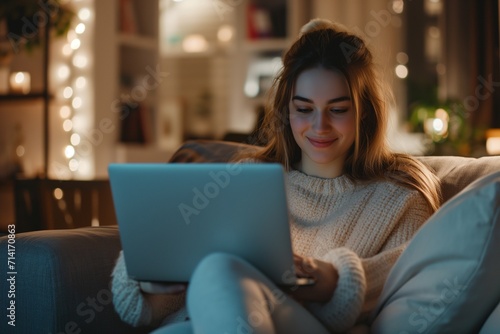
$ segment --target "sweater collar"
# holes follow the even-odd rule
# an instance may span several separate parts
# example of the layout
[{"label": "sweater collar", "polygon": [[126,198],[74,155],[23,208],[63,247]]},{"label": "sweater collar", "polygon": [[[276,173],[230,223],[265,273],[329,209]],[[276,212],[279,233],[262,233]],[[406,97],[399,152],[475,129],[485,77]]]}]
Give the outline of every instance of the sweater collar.
[{"label": "sweater collar", "polygon": [[323,178],[315,176],[311,176],[304,173],[298,170],[293,169],[288,172],[288,181],[290,186],[301,188],[305,188],[304,190],[319,194],[323,194],[327,195],[340,192],[344,192],[353,189],[356,184],[344,174],[340,176],[333,178]]}]

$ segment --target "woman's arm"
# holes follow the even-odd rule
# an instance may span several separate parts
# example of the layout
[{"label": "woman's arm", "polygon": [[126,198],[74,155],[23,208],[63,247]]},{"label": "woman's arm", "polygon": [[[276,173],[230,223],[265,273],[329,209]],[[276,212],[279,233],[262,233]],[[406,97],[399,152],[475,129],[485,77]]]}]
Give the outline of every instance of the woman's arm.
[{"label": "woman's arm", "polygon": [[345,331],[353,326],[362,316],[367,315],[374,307],[381,292],[389,272],[415,233],[432,213],[427,203],[419,193],[413,192],[407,199],[405,208],[397,222],[385,241],[379,253],[367,258],[361,258],[350,249],[343,247],[330,250],[321,260],[332,264],[338,272],[338,278],[337,285],[332,297],[325,303],[311,303],[307,306],[324,324],[334,331]]}]

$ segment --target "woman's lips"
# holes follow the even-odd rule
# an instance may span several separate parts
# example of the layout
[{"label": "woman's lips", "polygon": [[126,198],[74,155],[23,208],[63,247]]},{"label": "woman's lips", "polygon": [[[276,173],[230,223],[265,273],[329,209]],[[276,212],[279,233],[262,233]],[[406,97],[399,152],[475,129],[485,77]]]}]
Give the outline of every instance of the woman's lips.
[{"label": "woman's lips", "polygon": [[336,139],[315,139],[307,137],[307,138],[314,147],[321,148],[327,147],[334,143]]}]

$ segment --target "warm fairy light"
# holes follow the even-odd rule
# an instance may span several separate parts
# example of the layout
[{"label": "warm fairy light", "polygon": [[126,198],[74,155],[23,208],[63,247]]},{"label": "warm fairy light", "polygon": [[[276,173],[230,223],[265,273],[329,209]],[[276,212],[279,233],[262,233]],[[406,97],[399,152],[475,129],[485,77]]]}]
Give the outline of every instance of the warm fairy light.
[{"label": "warm fairy light", "polygon": [[[58,85],[55,89],[59,94],[57,95],[58,103],[62,104],[58,110],[65,136],[57,139],[64,143],[60,151],[67,159],[65,177],[89,178],[93,176],[94,170],[92,153],[84,157],[77,156],[76,147],[82,146],[82,133],[86,133],[91,125],[93,96],[92,92],[88,91],[92,83],[88,77],[92,64],[92,44],[88,38],[93,32],[93,25],[87,21],[93,20],[94,10],[87,5],[89,1],[65,0],[60,1],[71,1],[77,14],[75,25],[69,29],[59,51],[55,53],[56,63],[54,74]],[[61,173],[53,169],[50,173],[61,177]]]},{"label": "warm fairy light", "polygon": [[396,54],[396,59],[399,64],[403,64],[404,65],[408,63],[409,59],[408,54],[404,52],[398,52],[397,56]]},{"label": "warm fairy light", "polygon": [[55,188],[53,192],[54,198],[58,200],[61,200],[63,198],[64,194],[62,190],[63,189],[57,188]]},{"label": "warm fairy light", "polygon": [[441,108],[437,108],[435,112],[435,117],[440,119],[445,123],[449,121],[449,117],[448,113],[445,109]]},{"label": "warm fairy light", "polygon": [[90,19],[91,13],[89,9],[87,8],[83,8],[78,12],[78,16],[82,21],[86,21]]},{"label": "warm fairy light", "polygon": [[397,65],[395,69],[395,72],[398,77],[402,79],[406,78],[408,75],[408,69],[405,65],[399,64],[401,65]]},{"label": "warm fairy light", "polygon": [[79,165],[79,161],[75,159],[71,159],[68,164],[69,168],[72,172],[78,171]]},{"label": "warm fairy light", "polygon": [[18,145],[16,148],[16,154],[19,158],[20,157],[24,156],[25,152],[25,147],[22,145]]},{"label": "warm fairy light", "polygon": [[73,108],[77,109],[81,107],[82,105],[82,99],[80,97],[76,97],[72,100],[72,104]]},{"label": "warm fairy light", "polygon": [[72,40],[70,44],[71,48],[71,49],[75,50],[79,48],[81,44],[81,43],[80,39],[76,38]]},{"label": "warm fairy light", "polygon": [[85,30],[86,28],[84,23],[79,23],[75,28],[75,32],[78,34],[82,34]]},{"label": "warm fairy light", "polygon": [[70,141],[73,146],[78,146],[80,144],[81,138],[79,134],[75,133],[73,133],[70,138]]},{"label": "warm fairy light", "polygon": [[67,99],[71,98],[73,94],[73,89],[70,87],[68,86],[64,88],[63,93],[63,97]]},{"label": "warm fairy light", "polygon": [[73,124],[72,120],[66,119],[63,123],[63,130],[66,132],[68,132],[72,130],[73,128]]},{"label": "warm fairy light", "polygon": [[66,157],[67,158],[69,159],[73,157],[75,153],[75,150],[73,146],[69,145],[68,144],[65,148],[64,153]]},{"label": "warm fairy light", "polygon": [[67,119],[71,114],[71,109],[67,106],[62,106],[60,109],[59,114],[62,119]]},{"label": "warm fairy light", "polygon": [[424,123],[424,131],[434,139],[432,140],[440,140],[447,137],[448,131],[449,115],[447,111],[442,108],[435,109],[434,117],[426,119]]},{"label": "warm fairy light", "polygon": [[436,118],[432,120],[432,128],[436,134],[442,134],[444,128],[444,124],[443,120],[439,119],[440,118]]}]

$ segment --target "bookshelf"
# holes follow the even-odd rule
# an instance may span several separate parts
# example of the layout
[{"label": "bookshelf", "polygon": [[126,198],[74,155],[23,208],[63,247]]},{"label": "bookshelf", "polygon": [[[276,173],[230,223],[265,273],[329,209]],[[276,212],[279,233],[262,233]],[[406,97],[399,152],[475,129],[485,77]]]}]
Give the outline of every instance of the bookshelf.
[{"label": "bookshelf", "polygon": [[[34,163],[36,166],[31,173],[35,172],[38,176],[47,177],[48,175],[49,164],[50,136],[49,132],[50,128],[50,104],[52,96],[50,92],[49,81],[50,50],[51,40],[51,29],[43,29],[43,36],[40,36],[41,40],[41,61],[39,64],[36,60],[34,67],[41,75],[41,87],[36,87],[34,91],[26,94],[16,92],[12,92],[5,94],[0,94],[0,99],[1,107],[4,111],[21,106],[21,108],[13,110],[20,110],[24,103],[41,102],[41,122],[42,134],[41,143],[42,155],[41,166],[39,160]],[[46,25],[50,27],[53,23],[48,16]],[[36,158],[32,160],[38,160]]]},{"label": "bookshelf", "polygon": [[174,145],[170,148],[161,145],[157,123],[160,109],[159,102],[160,88],[166,76],[159,66],[159,1],[155,0],[141,2],[137,0],[116,0],[117,15],[116,40],[118,65],[116,96],[121,102],[120,111],[117,122],[120,128],[115,153],[115,159],[119,162],[154,162],[167,160]]},{"label": "bookshelf", "polygon": [[131,143],[133,144],[152,145],[156,143],[153,125],[157,107],[157,91],[154,79],[151,79],[151,72],[155,72],[158,61],[158,1],[150,1],[140,2],[136,0],[118,0],[118,17],[117,36],[119,67],[119,84],[118,91],[123,110],[120,114],[121,131],[119,141],[125,144]]},{"label": "bookshelf", "polygon": [[[264,59],[270,60],[280,56],[295,38],[300,28],[309,18],[309,9],[311,3],[300,0],[252,0],[241,2],[225,2],[223,7],[214,7],[211,1],[204,2],[160,0],[160,61],[169,72],[172,78],[161,90],[162,99],[178,99],[182,101],[180,107],[182,118],[183,139],[198,138],[223,138],[228,132],[249,133],[255,125],[258,115],[257,111],[263,102],[263,95],[248,97],[243,90],[249,74],[248,70],[254,62]],[[202,39],[199,50],[189,51],[184,46],[184,41],[194,36]],[[232,33],[232,38],[224,39],[223,29]],[[204,105],[199,101],[205,101]]]}]

